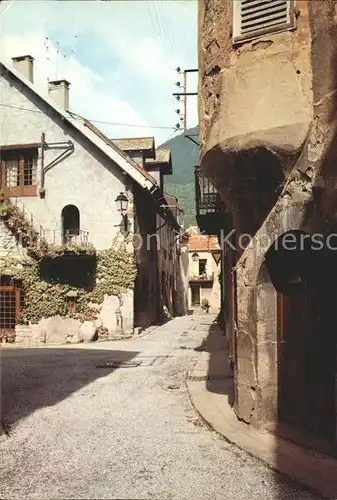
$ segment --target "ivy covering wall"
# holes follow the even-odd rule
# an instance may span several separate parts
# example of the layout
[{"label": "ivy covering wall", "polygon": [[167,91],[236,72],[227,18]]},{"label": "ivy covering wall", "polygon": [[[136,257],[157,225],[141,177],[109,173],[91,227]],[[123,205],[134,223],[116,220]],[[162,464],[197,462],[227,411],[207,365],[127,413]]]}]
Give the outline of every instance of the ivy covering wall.
[{"label": "ivy covering wall", "polygon": [[[102,305],[105,295],[113,295],[117,296],[133,288],[136,275],[136,267],[132,253],[123,244],[116,248],[112,248],[98,252],[96,256],[96,277],[93,289],[89,290],[57,282],[50,282],[43,279],[40,274],[38,262],[29,257],[23,258],[19,261],[17,257],[10,257],[0,260],[0,274],[11,278],[12,282],[19,282],[24,292],[24,301],[20,319],[20,323],[37,323],[42,319],[57,315],[76,317],[82,320],[94,318],[97,314],[97,305]],[[76,312],[70,314],[67,295],[70,292],[77,292]]]},{"label": "ivy covering wall", "polygon": [[[117,236],[110,249],[97,252],[92,245],[72,245],[68,248],[65,244],[59,247],[48,244],[34,229],[23,213],[8,199],[1,192],[0,199],[0,219],[16,238],[20,245],[26,249],[26,256],[8,255],[0,260],[0,274],[19,284],[24,293],[24,301],[20,319],[20,323],[37,323],[42,319],[57,315],[77,317],[83,320],[92,319],[97,315],[97,305],[102,304],[106,295],[120,295],[128,290],[133,289],[136,276],[136,266],[133,254],[133,246],[123,239],[119,242]],[[62,282],[55,277],[51,280],[40,274],[40,263],[48,259],[59,258],[68,253],[76,255],[78,259],[90,257],[96,261],[95,273],[93,287],[89,288],[71,286]],[[76,312],[69,313],[69,305],[68,296],[69,292],[76,292]]]}]

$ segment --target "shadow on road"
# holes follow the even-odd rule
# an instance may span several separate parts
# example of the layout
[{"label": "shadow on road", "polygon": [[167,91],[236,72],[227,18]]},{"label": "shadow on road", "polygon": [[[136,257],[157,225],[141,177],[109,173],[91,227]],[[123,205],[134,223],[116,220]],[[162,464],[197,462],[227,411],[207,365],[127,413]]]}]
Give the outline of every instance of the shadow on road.
[{"label": "shadow on road", "polygon": [[37,410],[47,406],[52,406],[93,381],[112,372],[116,367],[110,366],[101,368],[97,366],[116,361],[125,362],[129,361],[136,356],[139,352],[129,351],[65,348],[33,348],[29,349],[7,349],[0,353],[1,359],[0,383],[1,387],[1,397],[0,416],[7,429],[20,420]]},{"label": "shadow on road", "polygon": [[226,395],[228,398],[228,403],[232,406],[234,402],[233,372],[230,367],[228,356],[228,342],[223,331],[222,331],[217,323],[214,323],[210,326],[207,338],[195,350],[209,353],[208,361],[208,368],[206,384],[206,388],[209,392]]}]

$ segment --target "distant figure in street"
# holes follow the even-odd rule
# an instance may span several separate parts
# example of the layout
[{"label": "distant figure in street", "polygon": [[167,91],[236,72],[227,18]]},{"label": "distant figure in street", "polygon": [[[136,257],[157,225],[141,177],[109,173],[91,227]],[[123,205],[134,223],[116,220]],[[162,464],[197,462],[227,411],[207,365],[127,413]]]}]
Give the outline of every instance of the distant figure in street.
[{"label": "distant figure in street", "polygon": [[164,305],[163,308],[164,317],[167,319],[171,319],[172,317],[166,305]]}]

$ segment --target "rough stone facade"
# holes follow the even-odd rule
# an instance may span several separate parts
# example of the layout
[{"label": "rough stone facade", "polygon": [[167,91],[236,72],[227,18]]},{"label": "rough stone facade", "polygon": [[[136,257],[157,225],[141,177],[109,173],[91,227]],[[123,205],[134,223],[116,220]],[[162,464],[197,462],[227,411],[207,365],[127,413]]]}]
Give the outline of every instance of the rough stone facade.
[{"label": "rough stone facade", "polygon": [[[280,372],[282,345],[281,330],[289,328],[284,321],[296,324],[296,314],[287,318],[279,303],[293,296],[276,285],[272,275],[275,270],[268,266],[267,252],[283,234],[296,231],[310,235],[317,233],[326,237],[336,230],[335,160],[336,154],[336,93],[337,5],[335,1],[296,1],[296,29],[270,34],[236,46],[232,45],[232,2],[199,0],[199,106],[200,128],[200,164],[206,176],[212,179],[232,214],[237,243],[246,234],[245,244],[237,245],[236,280],[235,293],[226,298],[233,313],[230,328],[235,334],[235,410],[239,418],[252,425],[280,432],[280,388],[283,382]],[[318,329],[324,342],[327,317],[336,321],[329,296],[336,293],[331,282],[335,279],[335,256],[327,262],[323,257],[318,259],[321,273],[327,273],[325,286],[316,278],[314,290],[306,295],[306,301],[315,293],[324,298],[313,302],[318,311],[313,319],[322,318]],[[336,447],[337,437],[333,406],[328,408],[329,436],[325,436],[329,451]],[[320,359],[322,372],[324,363],[328,364],[329,351],[336,349],[336,339],[330,336]],[[319,434],[313,423],[311,428],[295,428],[314,436]],[[310,371],[316,374],[315,384],[322,383],[319,372],[312,363]],[[330,380],[336,376],[336,368],[331,361]],[[334,386],[330,384],[328,398],[334,400]],[[297,391],[298,406],[306,396]],[[313,283],[312,268],[307,273]],[[317,402],[316,413],[322,410]],[[286,265],[280,261],[278,267]],[[300,440],[294,433],[293,439]]]},{"label": "rough stone facade", "polygon": [[21,256],[26,255],[25,249],[20,245],[15,236],[6,226],[0,217],[0,258],[3,258],[10,254],[11,255],[15,255]]},{"label": "rough stone facade", "polygon": [[135,230],[137,237],[135,243],[137,268],[138,272],[135,285],[134,297],[135,315],[135,323],[137,327],[145,328],[155,323],[161,322],[174,316],[182,315],[186,313],[184,296],[183,273],[180,262],[181,257],[178,239],[179,227],[175,219],[164,213],[159,214],[150,196],[139,189],[135,189]]}]

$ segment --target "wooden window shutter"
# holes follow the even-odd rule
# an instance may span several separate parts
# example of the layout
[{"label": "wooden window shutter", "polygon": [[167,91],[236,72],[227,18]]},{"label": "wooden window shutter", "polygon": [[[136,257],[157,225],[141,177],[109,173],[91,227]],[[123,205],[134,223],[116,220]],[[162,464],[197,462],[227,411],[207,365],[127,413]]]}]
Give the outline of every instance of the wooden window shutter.
[{"label": "wooden window shutter", "polygon": [[295,27],[294,4],[294,0],[233,0],[233,41],[234,43],[253,39],[261,35],[290,29]]}]

